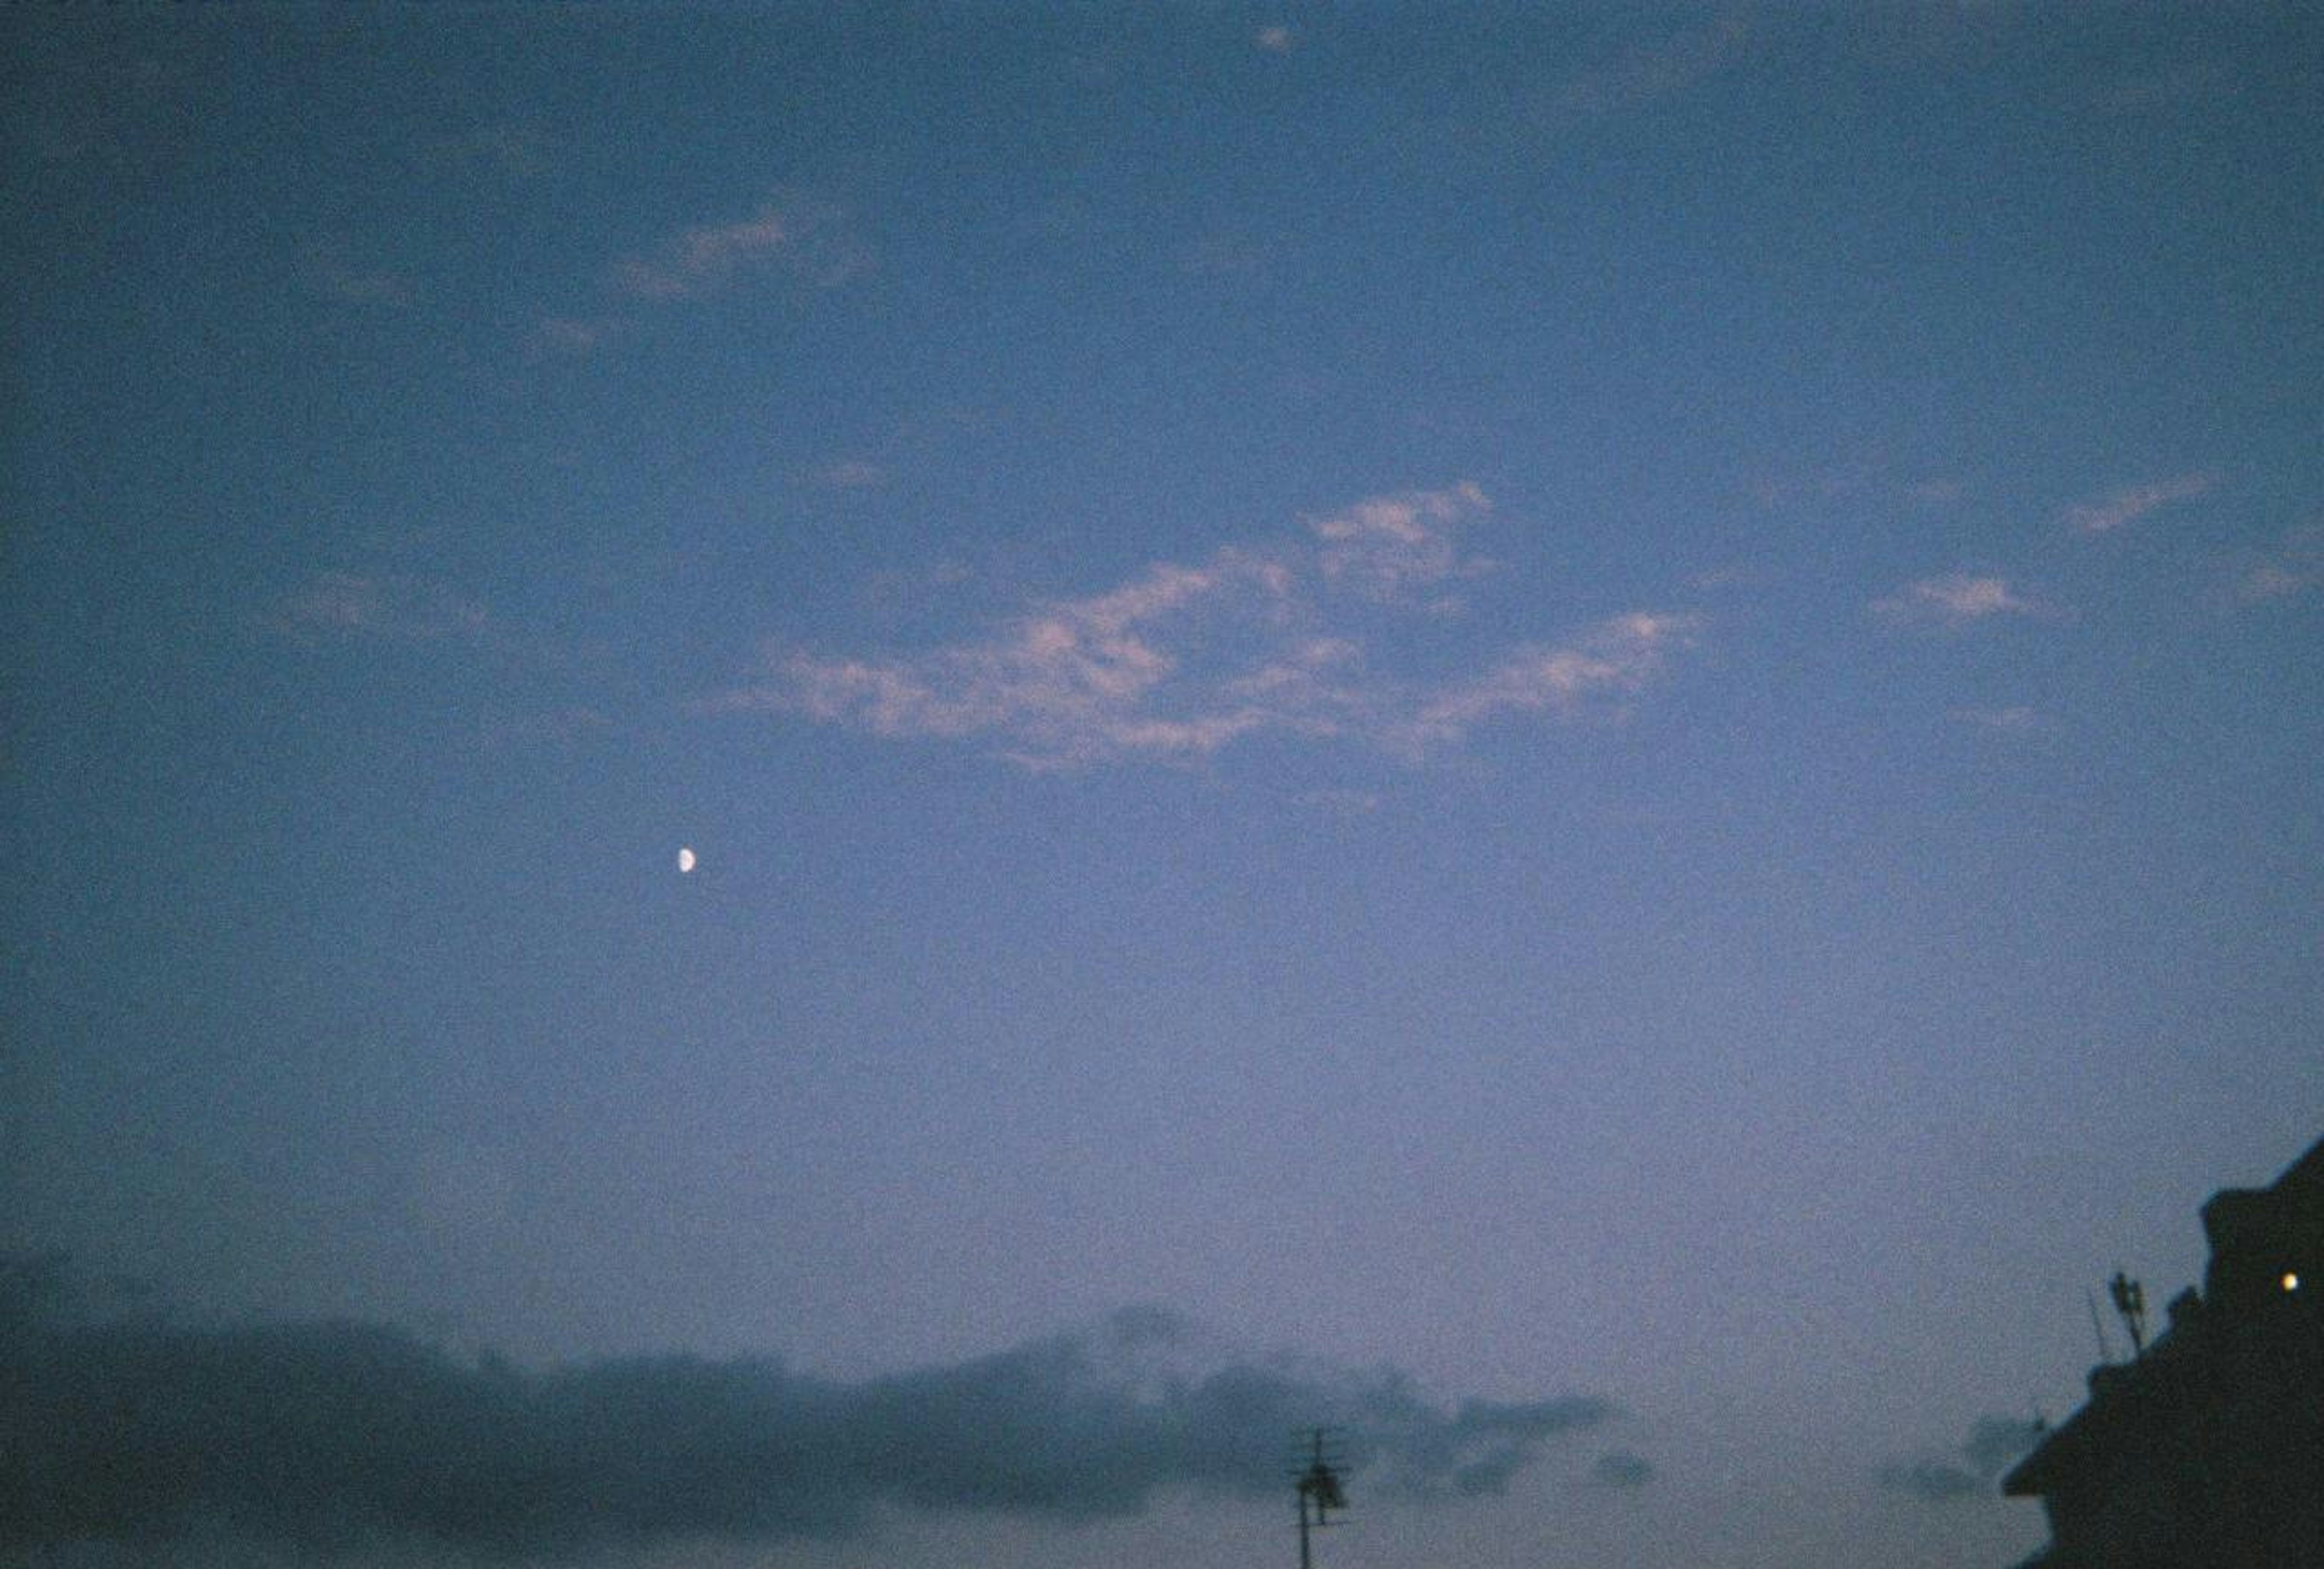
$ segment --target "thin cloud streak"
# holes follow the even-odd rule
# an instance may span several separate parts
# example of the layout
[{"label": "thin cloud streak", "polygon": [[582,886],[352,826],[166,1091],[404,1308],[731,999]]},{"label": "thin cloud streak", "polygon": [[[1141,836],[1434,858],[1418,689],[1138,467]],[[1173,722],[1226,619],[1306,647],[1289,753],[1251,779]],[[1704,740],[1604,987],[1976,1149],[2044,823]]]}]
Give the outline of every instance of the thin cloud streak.
[{"label": "thin cloud streak", "polygon": [[2324,523],[2287,531],[2273,549],[2243,564],[2234,581],[2234,596],[2246,605],[2288,600],[2324,586]]},{"label": "thin cloud streak", "polygon": [[2198,472],[2124,488],[2098,502],[2078,504],[2069,508],[2063,517],[2069,527],[2087,536],[2114,531],[2167,506],[2202,496],[2216,486],[2218,475],[2209,472]]},{"label": "thin cloud streak", "polygon": [[802,194],[777,193],[742,219],[687,226],[639,253],[614,260],[604,272],[604,288],[631,303],[631,310],[558,313],[538,319],[529,335],[532,351],[577,357],[588,355],[630,327],[634,313],[711,300],[727,293],[751,278],[771,273],[792,278],[817,290],[835,289],[871,266],[871,256],[843,210]]},{"label": "thin cloud streak", "polygon": [[1955,626],[2002,615],[2035,615],[2043,613],[2043,606],[2016,594],[2003,577],[1955,573],[1918,580],[1905,586],[1895,594],[1873,602],[1873,611],[1886,619],[1904,623],[1937,623]]},{"label": "thin cloud streak", "polygon": [[375,577],[331,571],[318,574],[281,603],[273,621],[277,629],[308,642],[326,638],[374,637],[424,641],[446,638],[473,639],[484,635],[493,623],[489,609],[480,602],[440,584],[403,575]]},{"label": "thin cloud streak", "polygon": [[779,265],[820,288],[835,287],[862,270],[868,259],[835,211],[805,198],[770,199],[747,217],[721,224],[705,224],[685,227],[646,254],[624,258],[613,266],[613,283],[622,293],[648,301],[700,301],[722,293],[745,275]]},{"label": "thin cloud streak", "polygon": [[853,1537],[871,1530],[881,1507],[1073,1521],[1133,1516],[1172,1490],[1257,1499],[1280,1491],[1287,1435],[1304,1424],[1341,1427],[1350,1470],[1374,1496],[1445,1500],[1497,1493],[1554,1438],[1604,1425],[1614,1408],[1596,1397],[1439,1405],[1393,1370],[1350,1373],[1283,1357],[1236,1357],[1167,1310],[1127,1309],[1094,1326],[960,1363],[850,1384],[799,1375],[766,1358],[630,1357],[533,1374],[491,1357],[471,1365],[395,1329],[344,1323],[186,1329],[158,1323],[61,1324],[18,1301],[0,1323],[0,1377],[24,1395],[0,1414],[0,1546],[23,1550],[124,1538],[169,1541],[197,1536],[293,1545],[323,1560],[401,1541],[512,1557],[556,1557],[701,1539],[767,1542]]},{"label": "thin cloud streak", "polygon": [[630,258],[617,264],[616,276],[622,291],[653,300],[701,299],[722,289],[742,268],[765,262],[791,242],[791,233],[781,215],[767,207],[751,218],[724,225],[691,226],[672,237],[649,256]]},{"label": "thin cloud streak", "polygon": [[1415,722],[1416,734],[1427,740],[1455,741],[1481,722],[1506,714],[1571,713],[1601,695],[1637,691],[1663,669],[1672,651],[1688,646],[1701,624],[1699,616],[1640,614],[1615,617],[1597,624],[1570,646],[1522,648],[1485,677],[1440,693],[1423,706]]},{"label": "thin cloud streak", "polygon": [[1475,726],[1508,715],[1572,714],[1592,699],[1640,690],[1693,636],[1697,616],[1636,614],[1611,618],[1558,645],[1522,644],[1478,678],[1420,682],[1377,669],[1352,623],[1380,610],[1439,616],[1459,608],[1451,586],[1489,571],[1491,564],[1461,549],[1459,531],[1490,508],[1481,489],[1465,485],[1374,497],[1306,523],[1306,539],[1272,549],[1223,548],[1198,565],[1159,563],[1111,592],[1051,604],[1008,622],[991,635],[913,655],[866,658],[776,648],[761,679],[710,700],[708,709],[788,714],[886,738],[991,739],[1003,755],[1030,769],[1059,769],[1136,760],[1192,762],[1259,733],[1313,741],[1347,738],[1406,754],[1461,742]]}]

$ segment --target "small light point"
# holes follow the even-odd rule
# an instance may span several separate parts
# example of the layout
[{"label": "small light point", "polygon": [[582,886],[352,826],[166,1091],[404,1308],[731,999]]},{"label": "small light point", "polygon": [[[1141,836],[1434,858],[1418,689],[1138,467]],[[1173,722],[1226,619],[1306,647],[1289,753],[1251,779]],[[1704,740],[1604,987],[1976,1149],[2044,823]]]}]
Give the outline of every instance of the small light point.
[{"label": "small light point", "polygon": [[2286,1271],[2281,1278],[2280,1283],[2282,1290],[2287,1293],[2296,1292],[2301,1287],[2301,1278],[2296,1271]]}]

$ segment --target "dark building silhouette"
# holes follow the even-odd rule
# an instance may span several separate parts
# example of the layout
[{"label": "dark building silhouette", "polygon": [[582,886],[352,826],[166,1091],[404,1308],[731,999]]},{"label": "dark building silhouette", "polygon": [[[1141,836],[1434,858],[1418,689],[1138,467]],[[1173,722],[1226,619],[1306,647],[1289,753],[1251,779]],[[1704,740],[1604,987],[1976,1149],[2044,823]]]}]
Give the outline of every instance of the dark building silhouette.
[{"label": "dark building silhouette", "polygon": [[2269,1188],[2221,1190],[2200,1211],[2211,1253],[2201,1292],[2189,1288],[2169,1305],[2167,1327],[2135,1361],[2092,1370],[2089,1401],[2003,1478],[2005,1494],[2043,1499],[2053,1541],[2020,1569],[2324,1569],[2324,1140],[2319,1140]]}]

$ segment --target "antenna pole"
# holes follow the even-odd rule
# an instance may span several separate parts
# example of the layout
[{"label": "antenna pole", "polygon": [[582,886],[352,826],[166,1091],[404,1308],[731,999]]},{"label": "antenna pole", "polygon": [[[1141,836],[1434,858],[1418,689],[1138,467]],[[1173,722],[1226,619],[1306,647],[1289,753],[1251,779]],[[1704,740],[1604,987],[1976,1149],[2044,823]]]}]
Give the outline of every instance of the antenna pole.
[{"label": "antenna pole", "polygon": [[1325,1430],[1320,1427],[1308,1430],[1310,1454],[1305,1469],[1294,1473],[1298,1512],[1299,1569],[1313,1569],[1311,1532],[1329,1523],[1327,1510],[1346,1508],[1339,1475],[1325,1448]]},{"label": "antenna pole", "polygon": [[2101,1364],[2110,1365],[2113,1361],[2111,1352],[2093,1293],[2086,1288],[2086,1302],[2098,1346]]},{"label": "antenna pole", "polygon": [[2128,1278],[2126,1272],[2118,1269],[2109,1283],[2110,1297],[2124,1323],[2134,1347],[2134,1360],[2144,1356],[2145,1308],[2142,1283]]}]

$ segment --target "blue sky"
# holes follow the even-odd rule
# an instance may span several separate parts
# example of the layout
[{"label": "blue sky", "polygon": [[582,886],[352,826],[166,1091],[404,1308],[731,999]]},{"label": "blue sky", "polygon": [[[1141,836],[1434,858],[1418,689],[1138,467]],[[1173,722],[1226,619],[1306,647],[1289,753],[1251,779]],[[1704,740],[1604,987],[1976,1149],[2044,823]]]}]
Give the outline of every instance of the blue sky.
[{"label": "blue sky", "polygon": [[[2163,1298],[2200,1274],[2201,1198],[2274,1175],[2324,1125],[2324,38],[2282,7],[41,8],[10,15],[6,555],[5,1244],[70,1255],[91,1390],[143,1334],[254,1357],[307,1324],[325,1361],[392,1343],[506,1447],[633,1368],[675,1433],[712,1389],[756,1439],[838,1411],[866,1454],[925,1455],[954,1491],[920,1496],[876,1462],[697,1518],[509,1517],[490,1533],[315,1530],[369,1481],[340,1478],[300,1518],[226,1514],[60,1563],[317,1562],[585,1545],[622,1564],[1229,1564],[1291,1546],[1249,1427],[1348,1423],[1372,1494],[1326,1563],[2007,1564],[2041,1540],[2035,1512],[1988,1496],[1995,1426],[2070,1409],[2093,1350],[2082,1293],[2122,1266]],[[990,1398],[1048,1491],[1012,1492],[962,1457]],[[1061,1445],[1111,1435],[1121,1470],[1052,1472]]]}]

